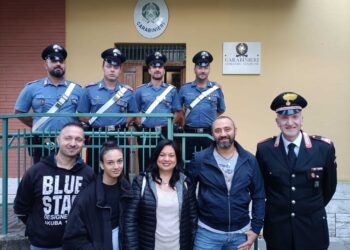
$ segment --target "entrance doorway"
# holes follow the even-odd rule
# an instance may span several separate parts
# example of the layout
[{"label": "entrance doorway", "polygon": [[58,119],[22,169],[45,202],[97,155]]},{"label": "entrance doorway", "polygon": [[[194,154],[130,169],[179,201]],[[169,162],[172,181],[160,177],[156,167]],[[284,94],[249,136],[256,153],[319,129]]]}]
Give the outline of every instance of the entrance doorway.
[{"label": "entrance doorway", "polygon": [[[119,81],[130,86],[135,90],[141,84],[150,82],[150,77],[148,73],[148,68],[144,61],[146,57],[155,51],[159,51],[167,56],[167,62],[165,65],[165,71],[164,82],[174,85],[178,90],[186,81],[185,75],[186,71],[186,44],[151,44],[129,43],[115,43],[115,45],[126,57],[126,62],[122,64],[122,73],[119,78]],[[129,166],[129,169],[133,168],[135,176],[138,174],[138,158],[137,149],[135,148],[130,151],[130,159],[133,158],[133,164]],[[136,145],[138,141],[134,137],[130,143]]]},{"label": "entrance doorway", "polygon": [[186,67],[186,44],[150,44],[128,43],[116,43],[115,46],[125,55],[127,59],[123,66],[123,73],[119,80],[135,89],[140,85],[144,83],[148,83],[150,81],[150,77],[148,73],[148,68],[145,64],[145,58],[154,51],[159,51],[164,54],[165,54],[168,60],[165,66],[165,71],[164,82],[174,85],[178,90],[186,81],[185,77]]}]

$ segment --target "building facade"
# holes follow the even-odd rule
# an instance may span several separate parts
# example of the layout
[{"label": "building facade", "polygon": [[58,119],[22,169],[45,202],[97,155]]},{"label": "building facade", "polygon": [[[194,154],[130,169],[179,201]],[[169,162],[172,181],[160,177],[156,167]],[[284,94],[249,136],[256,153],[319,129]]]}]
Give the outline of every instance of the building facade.
[{"label": "building facade", "polygon": [[[134,12],[138,1],[106,0],[45,1],[41,0],[29,2],[23,0],[1,1],[0,16],[0,66],[1,70],[0,81],[0,114],[12,113],[15,101],[25,83],[43,76],[44,70],[40,55],[42,49],[50,43],[62,43],[68,51],[66,77],[83,85],[100,80],[102,76],[100,53],[107,48],[115,46],[123,46],[132,52],[144,47],[161,46],[174,56],[167,68],[167,80],[178,86],[185,82],[194,80],[192,57],[198,50],[209,50],[215,59],[211,65],[210,79],[220,83],[226,97],[227,110],[225,114],[236,119],[239,131],[238,138],[250,151],[255,152],[256,142],[280,132],[274,121],[275,114],[269,109],[270,101],[279,93],[285,91],[294,91],[303,95],[310,102],[304,113],[304,130],[310,134],[319,134],[332,139],[336,146],[338,166],[338,178],[345,186],[350,180],[350,160],[347,156],[350,152],[350,113],[348,109],[350,103],[350,4],[348,0],[331,1],[263,0],[222,0],[218,1],[202,0],[166,0],[169,16],[165,32],[154,38],[147,38],[140,34],[134,24]],[[261,42],[261,74],[243,75],[223,74],[223,42]],[[125,64],[122,80],[135,88],[147,79],[142,58],[136,56]],[[334,215],[334,224],[339,218],[346,223],[350,222],[350,211],[343,210],[339,216]],[[337,196],[342,204],[350,204],[349,197]],[[17,122],[12,122],[11,127],[24,128]],[[181,52],[179,56],[175,56],[176,48]],[[350,233],[346,231],[343,235],[350,237]],[[336,225],[333,236],[337,235]],[[336,211],[332,204],[331,212]]]}]

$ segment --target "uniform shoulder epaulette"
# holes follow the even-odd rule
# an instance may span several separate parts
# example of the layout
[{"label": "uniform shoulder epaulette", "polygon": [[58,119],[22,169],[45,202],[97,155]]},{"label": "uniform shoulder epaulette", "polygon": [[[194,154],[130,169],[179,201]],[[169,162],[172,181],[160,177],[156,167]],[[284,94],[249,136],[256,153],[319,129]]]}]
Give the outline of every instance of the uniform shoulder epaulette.
[{"label": "uniform shoulder epaulette", "polygon": [[258,142],[258,144],[266,142],[271,140],[275,140],[276,138],[276,136],[271,136],[273,137],[266,138]]},{"label": "uniform shoulder epaulette", "polygon": [[98,84],[98,82],[94,82],[86,84],[85,88],[86,87],[89,87],[94,86]]},{"label": "uniform shoulder epaulette", "polygon": [[131,91],[134,91],[132,87],[130,85],[124,84],[123,85],[124,87]]},{"label": "uniform shoulder epaulette", "polygon": [[216,82],[212,82],[213,86],[219,86],[217,87],[221,88],[221,85],[220,84]]},{"label": "uniform shoulder epaulette", "polygon": [[140,84],[140,85],[135,88],[137,89],[148,85],[147,84],[147,83],[144,83]]},{"label": "uniform shoulder epaulette", "polygon": [[311,135],[310,137],[313,139],[325,142],[329,144],[332,144],[332,141],[328,138],[322,136],[316,135]]},{"label": "uniform shoulder epaulette", "polygon": [[40,80],[33,80],[35,81],[31,81],[27,83],[26,84],[26,85],[30,85],[39,81]]},{"label": "uniform shoulder epaulette", "polygon": [[68,85],[71,83],[73,83],[80,87],[83,87],[81,85],[75,82],[71,81],[67,81]]}]

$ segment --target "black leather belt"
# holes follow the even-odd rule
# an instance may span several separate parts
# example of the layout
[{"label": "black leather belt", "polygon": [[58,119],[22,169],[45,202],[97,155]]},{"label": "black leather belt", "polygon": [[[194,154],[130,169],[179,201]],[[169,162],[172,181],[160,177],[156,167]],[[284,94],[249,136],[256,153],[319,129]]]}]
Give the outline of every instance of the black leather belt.
[{"label": "black leather belt", "polygon": [[163,131],[167,130],[167,126],[160,126],[148,127],[142,126],[142,128],[146,131]]},{"label": "black leather belt", "polygon": [[92,130],[95,131],[105,131],[109,132],[118,131],[126,129],[126,124],[123,124],[119,125],[114,125],[106,126],[96,127],[92,127]]},{"label": "black leather belt", "polygon": [[211,133],[211,128],[197,128],[185,126],[185,131],[189,133]]}]

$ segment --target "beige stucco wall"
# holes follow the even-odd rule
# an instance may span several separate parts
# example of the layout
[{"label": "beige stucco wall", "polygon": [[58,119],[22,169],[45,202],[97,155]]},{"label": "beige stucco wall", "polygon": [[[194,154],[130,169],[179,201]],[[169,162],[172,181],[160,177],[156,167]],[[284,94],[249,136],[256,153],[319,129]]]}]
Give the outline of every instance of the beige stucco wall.
[{"label": "beige stucco wall", "polygon": [[[274,121],[275,114],[269,110],[270,101],[279,93],[286,90],[296,91],[309,100],[309,106],[304,111],[304,129],[310,134],[318,134],[331,138],[334,142],[337,150],[339,179],[350,181],[350,100],[350,1],[346,0],[329,1],[325,0],[221,0],[217,1],[207,0],[167,0],[169,11],[169,23],[165,32],[157,39],[147,39],[138,34],[133,24],[133,14],[136,1],[128,0],[75,0],[66,2],[66,44],[69,54],[67,62],[68,69],[67,74],[69,78],[84,84],[101,79],[101,51],[112,46],[116,42],[187,43],[187,80],[193,79],[193,66],[191,59],[194,53],[202,49],[209,50],[215,56],[211,68],[211,79],[220,82],[224,90],[227,106],[226,115],[233,116],[238,125],[238,140],[250,151],[255,152],[256,142],[262,139],[279,133]],[[262,67],[260,75],[222,75],[222,42],[257,41],[262,43]]]}]

